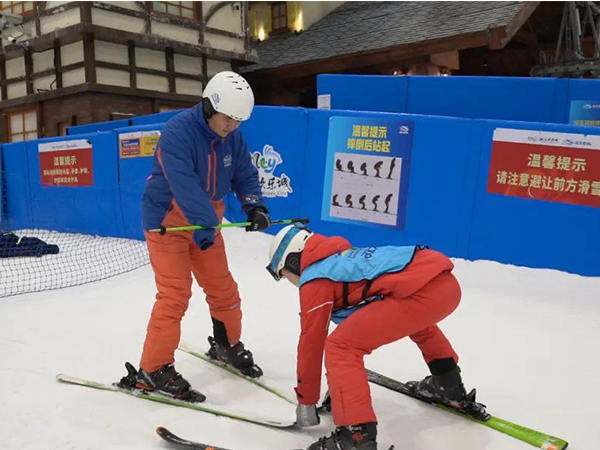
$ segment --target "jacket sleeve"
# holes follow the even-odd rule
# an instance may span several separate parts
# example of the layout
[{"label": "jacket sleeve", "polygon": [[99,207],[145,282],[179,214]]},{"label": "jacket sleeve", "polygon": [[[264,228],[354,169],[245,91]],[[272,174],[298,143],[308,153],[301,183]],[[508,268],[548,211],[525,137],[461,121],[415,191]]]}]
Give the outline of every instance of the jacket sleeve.
[{"label": "jacket sleeve", "polygon": [[323,356],[325,341],[327,337],[330,317],[333,306],[332,291],[325,286],[332,282],[321,280],[314,280],[300,287],[300,309],[301,331],[298,347],[297,364],[297,385],[295,390],[300,404],[315,404],[319,401],[320,395]]},{"label": "jacket sleeve", "polygon": [[219,221],[208,195],[204,188],[206,181],[206,173],[202,179],[194,170],[194,162],[192,156],[195,149],[194,144],[188,136],[183,133],[172,130],[166,129],[160,139],[157,149],[157,158],[170,187],[173,196],[188,222],[192,225],[212,226],[217,225]]},{"label": "jacket sleeve", "polygon": [[251,162],[250,155],[245,140],[239,131],[234,144],[234,172],[232,180],[232,187],[243,209],[247,214],[252,208],[261,207],[267,209],[263,199],[258,177],[258,172]]}]

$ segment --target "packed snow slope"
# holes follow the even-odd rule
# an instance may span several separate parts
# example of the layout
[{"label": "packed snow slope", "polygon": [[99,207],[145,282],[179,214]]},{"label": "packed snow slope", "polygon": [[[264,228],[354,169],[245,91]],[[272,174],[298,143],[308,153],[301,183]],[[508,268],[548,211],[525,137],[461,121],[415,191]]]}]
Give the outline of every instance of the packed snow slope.
[{"label": "packed snow slope", "polygon": [[[0,449],[168,449],[153,431],[159,424],[186,438],[238,450],[286,450],[305,447],[332,429],[331,418],[324,416],[319,426],[305,431],[274,430],[200,412],[144,401],[125,395],[58,383],[54,380],[58,372],[109,383],[125,374],[124,361],[131,361],[137,366],[155,293],[153,274],[149,265],[99,282],[68,288],[2,298],[0,304]],[[600,278],[587,278],[557,271],[523,268],[486,261],[457,260],[454,272],[462,285],[463,297],[458,310],[440,324],[461,357],[460,363],[466,388],[477,387],[479,398],[493,415],[569,440],[571,449],[589,450],[599,447],[600,429],[596,424],[599,406]],[[264,268],[271,236],[234,229],[224,230],[231,268],[243,299],[243,340],[265,372],[265,380],[292,396],[295,383],[295,361],[299,326],[297,289],[285,281],[275,283]],[[380,441],[395,443],[398,450],[511,450],[534,448],[503,434],[374,385],[370,388],[379,422]],[[294,406],[211,365],[178,351],[175,366],[196,388],[208,396],[207,404],[232,411],[284,419],[294,418]],[[420,379],[428,373],[417,348],[408,338],[379,349],[366,359],[367,367],[401,380]],[[212,326],[202,290],[196,286],[182,325],[182,340],[204,352]]]}]

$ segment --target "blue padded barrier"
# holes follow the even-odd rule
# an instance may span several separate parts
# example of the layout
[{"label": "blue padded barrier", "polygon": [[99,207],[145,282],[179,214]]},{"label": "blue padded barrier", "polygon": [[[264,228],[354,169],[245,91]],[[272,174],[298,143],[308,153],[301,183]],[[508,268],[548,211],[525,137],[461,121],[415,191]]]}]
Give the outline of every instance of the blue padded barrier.
[{"label": "blue padded barrier", "polygon": [[[27,149],[33,226],[37,228],[68,232],[77,232],[107,236],[122,236],[122,220],[118,187],[117,154],[113,132],[101,132],[99,133],[73,136],[70,140],[62,137],[35,140],[26,142]],[[40,173],[40,161],[38,144],[67,141],[74,139],[88,140],[92,144],[93,184],[89,186],[68,187],[64,186],[43,186]]]},{"label": "blue padded barrier", "polygon": [[[150,174],[153,162],[153,156],[122,157],[119,153],[118,167],[119,165],[119,176],[120,206],[122,210],[123,222],[123,237],[137,239],[144,239],[141,218],[141,200],[146,179]],[[117,149],[119,149],[119,136],[125,133],[129,133],[156,130],[161,131],[164,127],[165,123],[158,123],[148,125],[114,129]]]},{"label": "blue padded barrier", "polygon": [[[258,159],[265,166],[272,164],[271,168],[258,172],[263,179],[266,186],[262,192],[269,192],[268,184],[271,184],[273,192],[279,190],[279,195],[264,198],[272,216],[275,220],[296,217],[300,214],[301,208],[300,201],[305,180],[307,169],[303,164],[307,130],[307,110],[303,108],[258,106],[254,109],[251,119],[241,125],[242,131],[250,152],[254,159]],[[227,210],[227,218],[231,221],[246,221],[246,215],[242,212],[239,202],[231,192],[226,198]],[[284,187],[285,177],[288,177],[292,192],[286,192]],[[276,233],[281,227],[274,227],[269,229],[269,233]],[[273,151],[280,155],[281,160],[277,160]]]},{"label": "blue padded barrier", "polygon": [[185,110],[184,108],[180,110],[175,110],[158,113],[148,115],[138,116],[131,119],[130,126],[135,126],[144,125],[167,122],[170,118],[176,115]]},{"label": "blue padded barrier", "polygon": [[[474,179],[464,176],[470,171],[475,172],[478,162],[478,155],[472,151],[471,121],[459,119],[423,117],[397,114],[380,114],[363,112],[335,111],[315,111],[309,111],[309,128],[308,143],[304,164],[306,168],[305,186],[302,202],[302,215],[309,215],[315,229],[326,234],[342,234],[357,245],[369,245],[421,243],[429,245],[453,255],[466,253],[470,213],[468,200],[473,194]],[[406,226],[404,230],[385,228],[374,228],[369,224],[340,224],[321,220],[321,200],[323,193],[323,181],[325,173],[325,159],[329,118],[338,115],[349,117],[370,117],[409,119],[414,121],[414,136],[407,207]]]},{"label": "blue padded barrier", "polygon": [[27,228],[33,228],[32,209],[29,176],[29,168],[27,146],[25,142],[2,144],[2,161],[6,201],[5,208],[3,212],[3,221],[2,225],[4,230],[13,230]]},{"label": "blue padded barrier", "polygon": [[121,120],[106,121],[80,125],[76,125],[67,127],[67,135],[71,135],[91,133],[102,131],[109,131],[121,127],[125,127],[130,125],[131,119],[119,119]]},{"label": "blue padded barrier", "polygon": [[592,276],[600,276],[600,208],[540,200],[493,194],[486,192],[494,128],[528,129],[600,135],[600,130],[590,127],[583,127],[553,124],[537,124],[518,122],[477,121],[479,140],[478,148],[481,154],[481,162],[479,166],[468,251],[465,256],[470,259],[489,259],[501,262],[532,267],[552,268]]}]

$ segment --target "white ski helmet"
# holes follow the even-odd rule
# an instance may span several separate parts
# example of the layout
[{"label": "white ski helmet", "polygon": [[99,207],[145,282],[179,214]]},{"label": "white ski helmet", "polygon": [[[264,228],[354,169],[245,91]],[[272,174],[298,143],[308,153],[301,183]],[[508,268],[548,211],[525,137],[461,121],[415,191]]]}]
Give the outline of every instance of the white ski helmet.
[{"label": "white ski helmet", "polygon": [[254,97],[252,89],[246,80],[240,75],[231,71],[223,71],[214,75],[207,84],[202,94],[202,98],[208,98],[215,111],[226,115],[237,121],[244,121],[250,118],[254,105]]},{"label": "white ski helmet", "polygon": [[299,259],[293,268],[288,260],[289,254],[299,253],[303,251],[306,241],[313,233],[307,227],[300,223],[295,223],[285,227],[278,232],[271,244],[269,251],[269,263],[267,269],[277,282],[281,279],[281,270],[284,268],[288,269],[295,273],[299,274]]}]

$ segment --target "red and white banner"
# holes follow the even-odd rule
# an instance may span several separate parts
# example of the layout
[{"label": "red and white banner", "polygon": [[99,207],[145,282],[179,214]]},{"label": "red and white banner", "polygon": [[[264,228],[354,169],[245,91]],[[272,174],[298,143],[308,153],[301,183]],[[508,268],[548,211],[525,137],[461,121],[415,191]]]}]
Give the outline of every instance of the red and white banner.
[{"label": "red and white banner", "polygon": [[41,183],[43,187],[58,186],[88,186],[93,185],[93,169],[92,146],[90,141],[83,139],[62,141],[43,143],[38,145]]},{"label": "red and white banner", "polygon": [[487,192],[497,194],[589,206],[600,207],[600,136],[569,133],[498,128],[494,130],[492,150],[487,187]]}]

